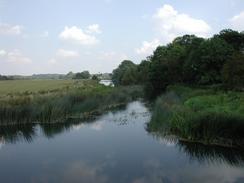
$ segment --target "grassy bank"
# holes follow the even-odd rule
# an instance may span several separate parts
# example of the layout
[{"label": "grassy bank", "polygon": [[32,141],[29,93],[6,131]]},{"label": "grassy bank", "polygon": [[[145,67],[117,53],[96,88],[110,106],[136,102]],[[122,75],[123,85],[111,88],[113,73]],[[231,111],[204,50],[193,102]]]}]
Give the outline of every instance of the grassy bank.
[{"label": "grassy bank", "polygon": [[177,135],[181,140],[199,142],[205,144],[219,145],[222,146],[240,147],[244,148],[244,92],[226,92],[214,89],[206,89],[192,88],[180,86],[172,86],[168,88],[167,93],[158,98],[155,104],[154,110],[151,122],[148,125],[148,129],[151,131],[163,133],[165,135]]},{"label": "grassy bank", "polygon": [[[95,81],[88,80],[68,81],[63,80],[43,81],[33,81],[22,81],[21,82],[15,81],[17,86],[14,85],[15,88],[22,88],[18,90],[11,87],[3,89],[1,84],[6,85],[11,85],[11,83],[0,83],[0,90],[1,94],[0,101],[0,125],[31,123],[50,123],[63,122],[69,119],[87,119],[92,116],[100,114],[104,111],[127,103],[139,97],[142,97],[142,88],[139,86],[121,87],[115,88],[109,87],[99,84]],[[37,83],[44,85],[36,87]],[[26,86],[21,86],[24,82]]]}]

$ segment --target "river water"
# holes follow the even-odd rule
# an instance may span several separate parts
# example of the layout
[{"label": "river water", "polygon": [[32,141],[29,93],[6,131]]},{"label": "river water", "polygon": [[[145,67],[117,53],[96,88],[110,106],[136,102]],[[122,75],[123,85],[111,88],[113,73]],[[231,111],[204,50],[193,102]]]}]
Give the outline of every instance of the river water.
[{"label": "river water", "polygon": [[7,183],[24,183],[33,182],[40,183],[51,182],[112,183],[196,183],[194,182],[213,183],[221,182],[228,183],[244,183],[244,153],[236,150],[217,147],[210,147],[197,144],[188,144],[181,142],[173,142],[149,133],[145,129],[146,125],[150,120],[150,113],[142,102],[138,101],[130,103],[125,109],[113,112],[108,112],[94,121],[88,123],[57,125],[27,126],[5,127],[0,129],[0,182]]}]

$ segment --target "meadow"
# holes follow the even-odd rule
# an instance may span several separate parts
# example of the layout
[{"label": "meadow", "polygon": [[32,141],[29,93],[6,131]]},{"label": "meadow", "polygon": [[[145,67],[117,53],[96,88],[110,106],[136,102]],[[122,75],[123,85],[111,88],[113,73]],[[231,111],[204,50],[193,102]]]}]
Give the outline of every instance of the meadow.
[{"label": "meadow", "polygon": [[170,86],[165,94],[158,98],[155,104],[151,121],[148,125],[149,131],[160,132],[166,136],[170,135],[174,135],[185,141],[196,142],[211,145],[215,145],[236,147],[240,147],[244,148],[244,92],[226,91],[210,88],[193,88],[182,86]]},{"label": "meadow", "polygon": [[105,86],[100,84],[96,81],[90,80],[19,80],[17,81],[8,81],[0,82],[0,125],[18,124],[49,123],[62,123],[71,120],[87,120],[93,118],[107,110],[121,106],[137,98],[142,97],[143,94],[141,86],[115,87]]},{"label": "meadow", "polygon": [[73,80],[8,80],[6,81],[0,81],[0,96],[6,95],[9,94],[15,94],[27,92],[31,93],[31,92],[35,93],[37,92],[41,93],[48,92],[55,90],[63,89],[71,87],[77,87],[82,86],[84,85],[84,81],[78,80],[79,81]]}]

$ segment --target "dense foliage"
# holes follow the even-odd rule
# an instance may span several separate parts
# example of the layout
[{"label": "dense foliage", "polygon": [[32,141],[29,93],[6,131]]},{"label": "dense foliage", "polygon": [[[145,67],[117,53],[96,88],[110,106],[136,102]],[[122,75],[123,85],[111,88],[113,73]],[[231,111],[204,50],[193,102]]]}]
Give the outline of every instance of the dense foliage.
[{"label": "dense foliage", "polygon": [[218,91],[214,89],[205,89],[184,87],[175,85],[167,88],[167,92],[159,97],[156,101],[153,112],[152,118],[148,126],[149,131],[158,132],[164,135],[175,135],[185,141],[193,141],[208,144],[226,146],[244,147],[243,137],[244,139],[244,96],[242,92],[236,92],[230,91],[228,92]]},{"label": "dense foliage", "polygon": [[89,79],[90,78],[90,74],[89,71],[84,71],[82,72],[74,74],[76,75],[72,78],[75,79]]},{"label": "dense foliage", "polygon": [[118,68],[113,71],[113,81],[116,85],[145,84],[146,93],[151,97],[155,97],[164,92],[168,85],[179,83],[198,86],[222,84],[230,89],[236,88],[242,90],[244,86],[244,40],[244,34],[228,29],[226,29],[211,38],[207,39],[200,38],[194,35],[185,35],[181,37],[178,37],[169,44],[165,46],[159,46],[152,55],[138,65],[137,65],[130,61],[123,61]]}]

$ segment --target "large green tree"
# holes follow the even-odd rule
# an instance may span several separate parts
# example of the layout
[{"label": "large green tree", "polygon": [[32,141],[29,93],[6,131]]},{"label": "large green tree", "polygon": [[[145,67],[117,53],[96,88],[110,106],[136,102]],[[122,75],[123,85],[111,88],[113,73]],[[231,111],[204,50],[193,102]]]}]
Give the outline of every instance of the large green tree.
[{"label": "large green tree", "polygon": [[219,37],[216,37],[209,39],[202,42],[197,49],[190,54],[185,64],[186,70],[191,73],[191,78],[190,78],[194,83],[199,84],[211,84],[220,83],[221,81],[221,71],[223,66],[227,60],[229,60],[232,55],[234,50],[233,50],[232,46],[222,39],[218,38]]},{"label": "large green tree", "polygon": [[112,80],[115,86],[121,85],[125,85],[134,84],[136,83],[136,64],[129,60],[124,60],[119,66],[119,67],[114,70],[113,69]]},{"label": "large green tree", "polygon": [[237,32],[239,31],[235,31],[231,29],[226,29],[222,30],[218,35],[215,36],[218,37],[224,40],[229,44],[237,51],[241,51],[244,47],[244,34],[242,33]]}]

